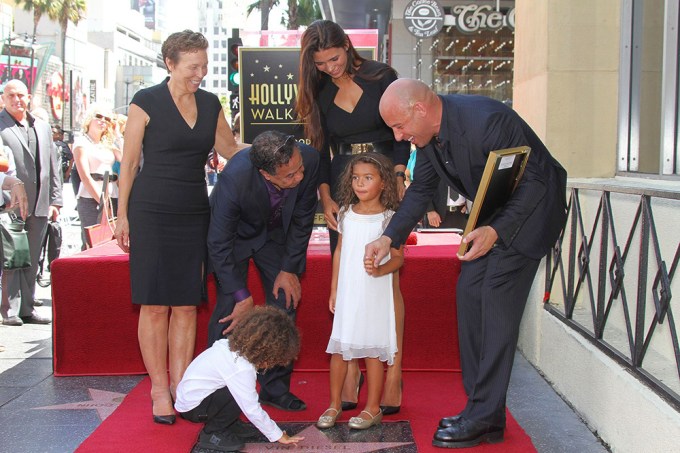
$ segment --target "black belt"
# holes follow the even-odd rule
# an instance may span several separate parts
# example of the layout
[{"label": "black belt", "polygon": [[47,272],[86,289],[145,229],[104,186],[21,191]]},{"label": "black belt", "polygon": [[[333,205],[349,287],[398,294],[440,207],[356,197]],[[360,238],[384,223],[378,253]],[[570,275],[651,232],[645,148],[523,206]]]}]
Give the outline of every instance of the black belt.
[{"label": "black belt", "polygon": [[375,152],[383,154],[387,153],[392,150],[393,142],[392,140],[387,140],[378,142],[356,143],[351,144],[347,143],[341,143],[337,145],[337,155],[352,155],[361,154],[367,152]]},{"label": "black belt", "polygon": [[[91,173],[90,175],[94,181],[103,181],[104,179],[104,175],[97,173]],[[109,174],[109,182],[113,182],[117,181],[118,177],[118,175],[114,174]]]}]

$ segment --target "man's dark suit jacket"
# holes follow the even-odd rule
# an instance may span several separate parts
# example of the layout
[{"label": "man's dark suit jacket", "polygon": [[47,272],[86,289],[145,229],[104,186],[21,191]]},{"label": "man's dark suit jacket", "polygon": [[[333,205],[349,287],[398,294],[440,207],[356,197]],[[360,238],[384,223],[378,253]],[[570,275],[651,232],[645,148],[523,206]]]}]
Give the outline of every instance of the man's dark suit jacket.
[{"label": "man's dark suit jacket", "polygon": [[[267,226],[270,214],[270,204],[269,195],[262,175],[252,164],[250,158],[250,147],[237,153],[228,163],[221,173],[210,197],[212,215],[208,235],[208,250],[211,262],[222,291],[227,295],[247,287],[247,277],[234,270],[237,264],[249,258],[263,246],[268,238]],[[302,156],[304,168],[304,178],[298,186],[290,190],[282,210],[282,224],[285,241],[285,252],[281,259],[280,270],[300,275],[304,272],[306,263],[306,253],[317,204],[317,185],[319,161],[319,154],[315,149],[303,144],[298,144]]]},{"label": "man's dark suit jacket", "polygon": [[512,248],[523,255],[535,259],[541,259],[553,246],[566,220],[566,172],[552,156],[542,142],[516,112],[502,103],[482,96],[460,95],[439,96],[442,102],[442,116],[438,143],[435,137],[426,147],[419,148],[414,173],[414,182],[408,189],[399,209],[384,232],[397,245],[402,244],[413,227],[423,215],[436,190],[441,178],[467,199],[474,200],[490,151],[529,145],[531,153],[521,180],[509,201],[490,223],[499,236],[499,245]]}]

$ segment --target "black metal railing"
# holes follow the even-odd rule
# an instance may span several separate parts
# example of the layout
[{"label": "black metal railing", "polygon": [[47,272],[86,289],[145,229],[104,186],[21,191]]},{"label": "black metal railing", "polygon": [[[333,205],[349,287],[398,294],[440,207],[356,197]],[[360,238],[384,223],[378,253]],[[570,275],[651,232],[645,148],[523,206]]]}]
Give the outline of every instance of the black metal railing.
[{"label": "black metal railing", "polygon": [[[601,350],[621,364],[680,411],[680,350],[677,326],[673,317],[672,296],[673,281],[680,257],[680,192],[570,182],[569,215],[564,231],[547,260],[545,309],[589,340]],[[655,221],[655,212],[665,220],[659,228]]]}]

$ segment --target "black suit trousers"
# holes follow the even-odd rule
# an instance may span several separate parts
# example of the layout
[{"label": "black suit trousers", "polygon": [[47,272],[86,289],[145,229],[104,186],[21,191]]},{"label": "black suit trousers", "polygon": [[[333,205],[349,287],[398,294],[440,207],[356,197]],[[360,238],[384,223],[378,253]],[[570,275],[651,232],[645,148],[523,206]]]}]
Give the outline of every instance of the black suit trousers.
[{"label": "black suit trousers", "polygon": [[487,255],[470,262],[463,262],[457,286],[457,306],[459,337],[464,388],[468,398],[466,406],[461,415],[472,420],[498,426],[505,426],[505,408],[506,396],[518,338],[521,319],[540,261],[526,257],[513,250],[494,247]]},{"label": "black suit trousers", "polygon": [[204,430],[208,434],[220,432],[238,420],[242,412],[232,395],[227,387],[223,387],[218,389],[203,399],[201,403],[193,409],[180,415],[183,419],[198,423],[205,423]]},{"label": "black suit trousers", "polygon": [[[286,308],[285,293],[280,290],[277,298],[272,293],[275,280],[281,269],[281,263],[284,252],[284,245],[269,239],[262,248],[253,254],[252,258],[261,278],[267,305],[271,305],[283,310],[295,321],[296,313],[291,303],[291,308]],[[266,399],[276,398],[288,392],[290,388],[290,379],[293,368],[292,363],[287,366],[281,366],[273,368],[262,374],[258,374],[258,380],[261,387],[260,396]],[[218,281],[217,296],[217,303],[209,321],[208,334],[208,348],[217,340],[224,338],[223,333],[230,323],[222,324],[218,320],[230,315],[233,311],[235,304],[232,294],[225,294],[219,286]],[[236,270],[246,282],[250,258],[238,263]]]}]

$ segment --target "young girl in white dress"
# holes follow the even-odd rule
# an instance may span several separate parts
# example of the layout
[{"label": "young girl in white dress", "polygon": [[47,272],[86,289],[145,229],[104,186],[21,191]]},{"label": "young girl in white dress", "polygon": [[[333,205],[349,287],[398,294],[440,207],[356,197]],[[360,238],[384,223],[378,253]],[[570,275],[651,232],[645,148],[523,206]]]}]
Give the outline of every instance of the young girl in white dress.
[{"label": "young girl in white dress", "polygon": [[373,258],[364,256],[365,245],[381,236],[398,204],[398,190],[392,162],[383,155],[371,152],[355,156],[342,174],[339,185],[338,198],[340,208],[338,219],[339,242],[334,255],[329,309],[334,315],[333,329],[326,352],[332,354],[330,368],[330,405],[317,422],[318,428],[331,428],[341,414],[341,392],[347,371],[348,362],[353,359],[364,358],[366,363],[368,396],[365,408],[358,415],[349,419],[349,427],[355,429],[366,429],[381,422],[382,413],[379,405],[382,391],[384,362],[391,365],[397,352],[397,344],[392,281],[392,273],[403,265],[403,249],[393,249],[378,268],[373,267]]}]

